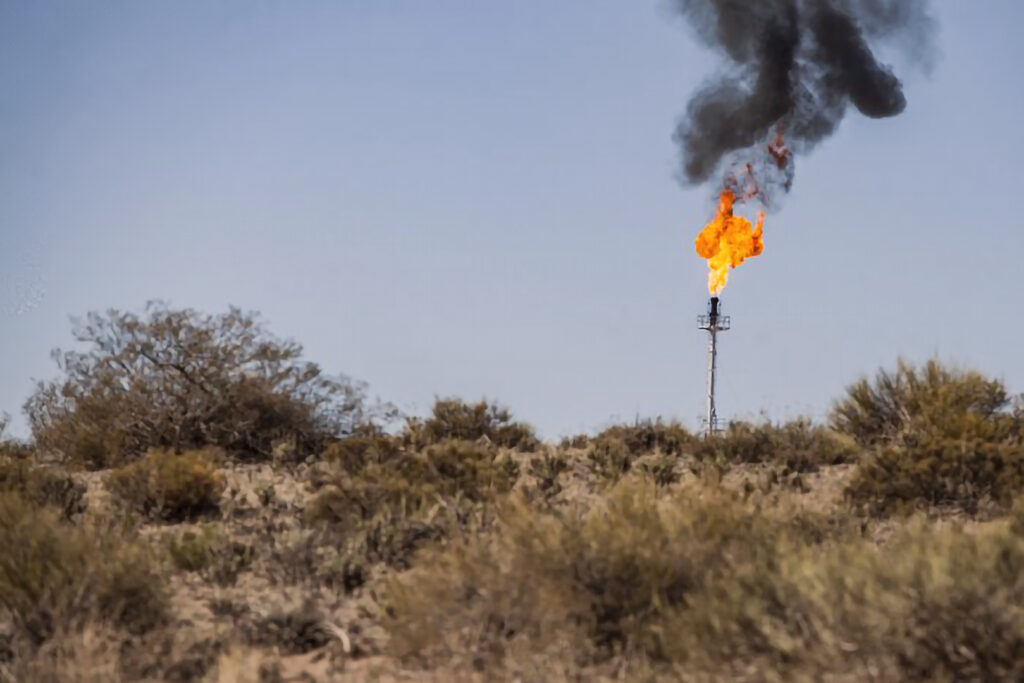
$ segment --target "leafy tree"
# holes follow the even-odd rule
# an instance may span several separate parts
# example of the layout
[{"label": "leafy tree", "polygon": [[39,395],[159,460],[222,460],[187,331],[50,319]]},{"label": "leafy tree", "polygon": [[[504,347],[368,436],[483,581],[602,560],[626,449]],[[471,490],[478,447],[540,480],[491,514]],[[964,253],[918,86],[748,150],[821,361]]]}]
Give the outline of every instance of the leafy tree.
[{"label": "leafy tree", "polygon": [[57,381],[41,382],[24,407],[37,445],[87,467],[102,468],[140,455],[151,448],[191,449],[216,446],[241,459],[265,459],[284,443],[289,453],[317,453],[328,440],[344,436],[374,419],[390,420],[396,411],[391,406],[368,403],[364,385],[343,376],[326,376],[317,364],[302,360],[302,347],[295,342],[279,340],[266,331],[255,315],[234,307],[219,315],[202,314],[191,309],[173,309],[163,302],[149,302],[143,315],[113,310],[89,313],[84,320],[72,319],[75,339],[87,346],[85,350],[52,352],[62,375]]}]

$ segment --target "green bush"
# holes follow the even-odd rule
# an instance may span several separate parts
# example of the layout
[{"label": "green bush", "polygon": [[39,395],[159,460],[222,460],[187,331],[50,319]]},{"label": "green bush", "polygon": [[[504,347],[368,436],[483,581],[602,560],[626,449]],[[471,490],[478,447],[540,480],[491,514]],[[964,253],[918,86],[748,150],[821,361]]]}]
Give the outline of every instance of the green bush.
[{"label": "green bush", "polygon": [[987,378],[977,372],[950,368],[933,359],[919,368],[901,360],[894,372],[880,370],[873,382],[863,378],[847,389],[847,395],[832,408],[831,423],[836,430],[850,435],[865,447],[897,440],[906,433],[928,425],[941,427],[949,421],[957,422],[968,414],[983,418],[993,418],[1004,413],[1010,401],[1006,388],[1000,381]]},{"label": "green bush", "polygon": [[754,424],[738,421],[730,423],[725,432],[695,443],[692,450],[699,460],[720,461],[728,463],[774,463],[794,472],[811,472],[821,466],[851,462],[857,457],[858,449],[848,440],[824,427],[812,424],[808,419],[799,419],[780,425],[769,423]]},{"label": "green bush", "polygon": [[476,441],[484,438],[496,446],[528,451],[536,450],[540,443],[530,425],[520,422],[514,422],[508,409],[484,400],[476,403],[467,403],[457,398],[437,399],[433,407],[431,416],[424,420],[408,419],[402,439],[416,449],[450,440]]},{"label": "green bush", "polygon": [[168,541],[168,552],[174,566],[180,570],[190,572],[197,572],[205,568],[210,560],[210,540],[207,534],[186,530],[176,537],[171,537]]},{"label": "green bush", "polygon": [[983,418],[976,416],[977,427],[972,430],[960,424],[958,436],[948,436],[938,429],[918,432],[904,443],[894,443],[879,446],[860,464],[846,490],[846,494],[852,502],[866,506],[871,513],[880,514],[923,506],[957,507],[974,514],[985,501],[1005,506],[1024,490],[1024,444],[1019,437],[1006,439]]},{"label": "green bush", "polygon": [[33,506],[15,493],[0,492],[0,577],[0,605],[13,619],[19,635],[38,645],[55,634],[95,620],[102,620],[134,633],[143,633],[164,622],[167,614],[167,600],[161,581],[145,547],[112,528],[80,528],[61,521],[54,510]]},{"label": "green bush", "polygon": [[217,510],[220,496],[225,487],[224,477],[215,469],[219,453],[211,450],[177,453],[167,450],[151,450],[143,459],[111,472],[105,479],[110,492],[131,509],[152,518],[168,521],[186,520]]},{"label": "green bush", "polygon": [[831,417],[834,425],[873,450],[862,460],[846,491],[849,499],[877,514],[923,506],[952,506],[974,513],[986,500],[1003,506],[1024,489],[1024,415],[1009,410],[1010,402],[1004,385],[974,372],[949,369],[932,360],[920,369],[901,362],[895,372],[880,372],[873,384],[864,379],[849,388],[847,397],[837,404]]}]

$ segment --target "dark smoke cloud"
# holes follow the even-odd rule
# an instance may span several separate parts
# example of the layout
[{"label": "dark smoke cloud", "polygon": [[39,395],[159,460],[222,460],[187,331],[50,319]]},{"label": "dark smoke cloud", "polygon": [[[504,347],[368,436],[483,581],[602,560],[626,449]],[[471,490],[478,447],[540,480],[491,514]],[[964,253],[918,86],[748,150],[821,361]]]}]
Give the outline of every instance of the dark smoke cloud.
[{"label": "dark smoke cloud", "polygon": [[[679,11],[692,23],[700,39],[723,53],[733,66],[729,72],[704,86],[695,94],[675,134],[683,149],[685,180],[694,184],[708,180],[723,166],[743,165],[762,190],[775,183],[787,188],[792,179],[792,158],[767,157],[766,145],[781,130],[792,147],[803,152],[835,131],[850,104],[867,117],[878,118],[894,116],[904,111],[906,101],[900,80],[873,53],[870,43],[891,42],[911,59],[928,66],[932,21],[927,13],[927,0],[673,0]],[[754,178],[754,168],[767,168],[775,178]]]}]

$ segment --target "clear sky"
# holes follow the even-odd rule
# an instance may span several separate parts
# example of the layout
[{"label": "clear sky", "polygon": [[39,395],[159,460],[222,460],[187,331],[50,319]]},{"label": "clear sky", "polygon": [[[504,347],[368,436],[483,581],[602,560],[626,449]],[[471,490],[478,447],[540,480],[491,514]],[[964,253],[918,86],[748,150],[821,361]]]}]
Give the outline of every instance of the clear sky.
[{"label": "clear sky", "polygon": [[[498,399],[551,438],[639,416],[675,417],[696,428],[704,404],[705,338],[694,326],[706,304],[705,267],[692,242],[712,211],[710,188],[682,188],[674,179],[678,158],[670,134],[690,95],[719,63],[658,0],[549,0],[113,1],[1,0],[0,10],[0,409],[16,414],[37,380],[56,374],[49,350],[72,344],[68,316],[110,307],[138,309],[151,297],[216,313],[230,304],[261,311],[273,332],[303,342],[310,360],[369,382],[371,391],[413,413],[427,410],[435,395]],[[720,414],[724,418],[823,416],[847,383],[900,357],[921,360],[933,355],[990,372],[1024,391],[1021,186],[1024,151],[1024,4],[1014,0],[943,0],[934,4],[940,54],[931,75],[906,74],[907,112],[882,122],[849,114],[836,135],[797,163],[795,189],[766,225],[766,252],[735,271],[723,299],[734,329],[722,336]]]}]

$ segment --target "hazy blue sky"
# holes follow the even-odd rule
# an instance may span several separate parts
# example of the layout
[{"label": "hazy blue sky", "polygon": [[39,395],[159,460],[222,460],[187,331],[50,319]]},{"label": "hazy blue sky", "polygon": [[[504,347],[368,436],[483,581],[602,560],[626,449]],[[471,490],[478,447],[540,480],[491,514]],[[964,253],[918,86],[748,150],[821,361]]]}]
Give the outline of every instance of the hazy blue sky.
[{"label": "hazy blue sky", "polygon": [[[658,0],[481,1],[439,0],[68,2],[0,0],[0,409],[16,414],[37,379],[54,376],[50,348],[71,344],[69,315],[110,307],[138,309],[151,297],[214,312],[232,304],[261,311],[275,333],[303,342],[311,359],[369,382],[372,391],[413,412],[427,410],[435,394],[499,399],[551,438],[639,415],[677,417],[695,427],[703,405],[705,339],[693,320],[706,307],[705,268],[692,242],[712,211],[709,188],[684,189],[673,179],[678,159],[670,134],[691,93],[719,63]],[[933,355],[991,372],[1024,391],[1021,186],[1024,151],[1024,4],[1015,0],[947,0],[935,3],[940,56],[931,75],[906,74],[906,114],[880,122],[849,114],[836,135],[798,163],[794,191],[767,224],[765,253],[736,270],[723,298],[735,328],[721,338],[721,416],[822,416],[847,383],[903,356],[917,360]]]}]

